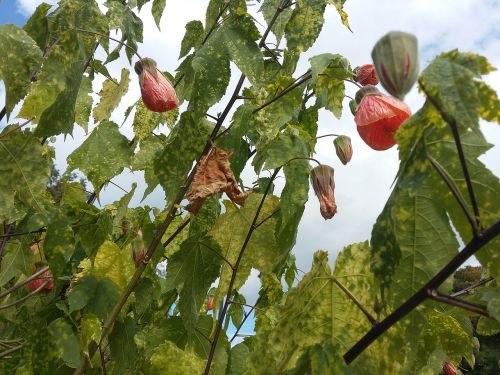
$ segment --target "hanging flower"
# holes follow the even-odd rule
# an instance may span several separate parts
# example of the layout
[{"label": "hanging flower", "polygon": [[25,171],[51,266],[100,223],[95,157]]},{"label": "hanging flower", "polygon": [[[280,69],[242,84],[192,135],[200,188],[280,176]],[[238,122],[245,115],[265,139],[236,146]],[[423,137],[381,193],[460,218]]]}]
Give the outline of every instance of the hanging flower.
[{"label": "hanging flower", "polygon": [[377,85],[379,82],[375,69],[374,65],[372,64],[365,64],[363,65],[358,67],[354,69],[354,71],[356,75],[355,79],[356,81],[357,82],[363,86],[370,85]]},{"label": "hanging flower", "polygon": [[353,152],[352,147],[351,141],[350,137],[344,135],[340,135],[334,139],[334,144],[336,152],[337,155],[341,162],[345,165],[351,160]]},{"label": "hanging flower", "polygon": [[372,51],[372,57],[377,74],[383,87],[392,95],[402,99],[411,89],[417,79],[419,71],[419,60],[418,43],[417,38],[413,35],[408,33],[397,31],[391,31],[379,40],[375,45]]},{"label": "hanging flower", "polygon": [[374,86],[367,85],[356,93],[356,100],[359,104],[357,108],[354,120],[357,126],[358,132],[366,144],[375,150],[379,151],[388,149],[396,144],[395,135],[400,126],[411,114],[411,110],[402,100],[389,96],[381,94]]},{"label": "hanging flower", "polygon": [[157,69],[156,62],[149,58],[145,58],[138,61],[135,65],[135,70],[139,77],[139,81],[143,103],[150,110],[156,112],[165,112],[176,108],[179,103],[175,90],[170,81]]},{"label": "hanging flower", "polygon": [[313,168],[310,174],[310,178],[313,189],[320,202],[320,211],[325,220],[330,219],[334,216],[337,211],[337,207],[335,202],[334,191],[335,186],[334,181],[334,169],[327,165],[320,165],[314,168]]},{"label": "hanging flower", "polygon": [[443,365],[443,373],[446,375],[457,375],[457,371],[454,365],[449,361],[445,361]]},{"label": "hanging flower", "polygon": [[[51,291],[54,287],[54,278],[52,273],[50,269],[41,274],[36,278],[29,281],[27,285],[28,292],[33,292],[39,288],[44,284],[42,291],[46,293]],[[41,265],[37,265],[34,273],[38,272],[43,266]]]}]

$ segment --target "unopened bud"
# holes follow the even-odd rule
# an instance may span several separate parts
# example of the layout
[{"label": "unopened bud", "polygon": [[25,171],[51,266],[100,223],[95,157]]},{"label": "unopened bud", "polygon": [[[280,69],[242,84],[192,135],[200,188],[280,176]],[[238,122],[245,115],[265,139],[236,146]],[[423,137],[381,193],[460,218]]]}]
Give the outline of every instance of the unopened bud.
[{"label": "unopened bud", "polygon": [[334,169],[327,165],[320,165],[314,168],[313,168],[310,174],[310,178],[313,189],[320,202],[320,211],[325,220],[330,219],[334,216],[337,211],[337,208],[334,195],[334,190],[335,186],[334,181]]},{"label": "unopened bud", "polygon": [[351,141],[350,137],[344,135],[340,135],[334,139],[334,144],[336,152],[337,155],[341,162],[345,165],[351,160],[353,152],[352,147]]}]

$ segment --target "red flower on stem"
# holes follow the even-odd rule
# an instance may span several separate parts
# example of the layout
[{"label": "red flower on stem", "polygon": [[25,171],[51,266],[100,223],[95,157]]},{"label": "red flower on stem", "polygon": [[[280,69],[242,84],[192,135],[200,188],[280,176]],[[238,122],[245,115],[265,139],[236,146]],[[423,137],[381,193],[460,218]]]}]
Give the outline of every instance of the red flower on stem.
[{"label": "red flower on stem", "polygon": [[179,103],[175,90],[170,81],[157,69],[156,62],[149,58],[143,58],[135,64],[135,70],[139,77],[139,81],[143,103],[150,110],[156,112],[164,112],[175,109]]},{"label": "red flower on stem", "polygon": [[365,64],[363,65],[358,67],[353,70],[356,74],[355,80],[360,84],[363,86],[370,85],[377,85],[379,82],[379,80],[376,73],[375,66],[372,64]]},{"label": "red flower on stem", "polygon": [[354,120],[357,126],[358,132],[366,144],[375,150],[379,151],[388,149],[396,144],[395,135],[400,126],[411,114],[411,110],[406,103],[397,98],[381,94],[377,89],[372,86],[365,86],[356,94],[356,99],[359,104],[357,108]]},{"label": "red flower on stem", "polygon": [[335,186],[334,181],[334,169],[327,165],[320,165],[312,169],[310,176],[311,183],[315,193],[319,200],[320,204],[320,211],[325,220],[330,219],[334,216],[337,211],[337,208],[334,195],[334,190]]}]

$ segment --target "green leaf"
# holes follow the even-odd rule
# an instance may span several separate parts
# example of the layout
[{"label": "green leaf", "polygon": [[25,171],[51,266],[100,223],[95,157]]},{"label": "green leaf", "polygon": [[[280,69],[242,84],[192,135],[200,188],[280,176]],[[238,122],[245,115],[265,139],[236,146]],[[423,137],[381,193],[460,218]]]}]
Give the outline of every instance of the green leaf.
[{"label": "green leaf", "polygon": [[461,52],[457,49],[440,54],[437,59],[444,59],[462,66],[468,69],[474,73],[478,77],[489,73],[496,70],[488,61],[486,57],[470,52]]},{"label": "green leaf", "polygon": [[151,11],[154,19],[158,28],[159,30],[160,28],[160,21],[163,14],[166,3],[166,0],[153,0],[152,10]]},{"label": "green leaf", "polygon": [[20,110],[19,117],[29,119],[34,117],[33,122],[38,123],[35,133],[39,136],[44,137],[61,134],[72,134],[75,118],[75,107],[82,81],[85,64],[93,51],[95,43],[74,31],[62,32],[57,43],[49,54],[37,76],[37,80],[33,85]]},{"label": "green leaf", "polygon": [[0,206],[0,221],[10,223],[24,216],[24,212],[21,213],[20,217],[16,217],[16,210],[15,206],[19,206],[19,201],[27,208],[33,208],[38,212],[46,213],[43,203],[46,186],[50,178],[51,157],[48,153],[46,147],[42,146],[36,137],[29,131],[13,131],[14,127],[8,126],[0,135],[0,158],[3,162],[0,165],[0,200],[2,203]]},{"label": "green leaf", "polygon": [[58,318],[50,323],[48,326],[48,331],[55,343],[59,351],[61,357],[67,366],[74,368],[78,367],[80,360],[80,349],[79,342],[76,335],[73,330],[72,326],[63,318]]},{"label": "green leaf", "polygon": [[181,316],[170,316],[152,324],[149,324],[136,334],[135,339],[138,348],[143,349],[145,353],[145,356],[150,357],[158,346],[167,341],[173,343],[182,349],[186,346],[187,338],[187,333],[183,324]]},{"label": "green leaf", "polygon": [[328,0],[328,3],[334,5],[341,18],[342,24],[346,27],[352,32],[352,30],[350,27],[347,13],[344,11],[343,7],[346,0]]},{"label": "green leaf", "polygon": [[42,3],[38,5],[35,11],[31,16],[23,27],[23,28],[28,34],[36,43],[41,50],[45,50],[47,39],[48,27],[46,17],[49,10],[52,6],[46,3]]},{"label": "green leaf", "polygon": [[136,346],[134,341],[134,337],[137,330],[136,322],[128,315],[123,322],[117,321],[114,324],[113,329],[109,337],[110,350],[115,364],[115,368],[123,373],[134,364],[136,357]]},{"label": "green leaf", "polygon": [[33,270],[32,266],[33,254],[25,242],[9,242],[6,246],[1,262],[0,273],[0,287],[4,285],[12,279],[22,273],[29,277]]},{"label": "green leaf", "polygon": [[101,185],[115,176],[122,172],[124,168],[129,166],[133,152],[129,146],[127,138],[120,133],[117,125],[114,122],[104,121],[97,126],[83,144],[68,156],[68,171],[79,169],[85,174],[93,185],[97,190]]},{"label": "green leaf", "polygon": [[80,230],[78,234],[83,248],[88,257],[94,258],[96,252],[99,248],[113,231],[113,220],[110,214],[106,211],[102,211],[95,222],[88,225],[83,226]]},{"label": "green leaf", "polygon": [[324,20],[324,13],[326,5],[326,0],[298,0],[295,8],[294,9],[290,19],[286,25],[285,34],[287,41],[287,46],[290,51],[303,52],[307,51],[314,43],[319,35],[323,26]]},{"label": "green leaf", "polygon": [[490,316],[500,322],[500,287],[490,287],[482,294],[481,299],[487,302],[487,309]]},{"label": "green leaf", "polygon": [[42,61],[42,52],[33,39],[29,36],[27,32],[11,24],[0,25],[0,44],[3,48],[4,54],[0,62],[0,79],[4,81],[6,92],[6,108],[7,114],[11,113],[14,107],[25,95],[30,85],[30,80],[32,71],[36,71],[40,66]]},{"label": "green leaf", "polygon": [[101,320],[105,320],[120,296],[120,291],[117,286],[117,285],[107,278],[98,278],[90,273],[90,275],[86,275],[79,279],[76,282],[68,293],[68,301],[70,313],[76,311],[81,310],[85,313],[89,314],[93,314]]},{"label": "green leaf", "polygon": [[442,111],[455,120],[460,128],[467,129],[476,129],[478,126],[479,104],[478,93],[474,79],[474,74],[468,69],[462,66],[444,59],[436,59],[422,72],[419,81],[433,101],[440,107]]},{"label": "green leaf", "polygon": [[167,340],[166,342],[157,347],[150,359],[151,365],[152,373],[160,375],[174,375],[201,374],[205,366],[205,362],[192,352],[180,349],[173,343]]},{"label": "green leaf", "polygon": [[179,112],[178,108],[174,109],[174,110],[162,113],[151,111],[145,107],[142,101],[139,101],[136,107],[136,111],[132,126],[137,140],[139,141],[151,136],[154,129],[155,129],[161,124],[166,124],[171,129],[175,124]]},{"label": "green leaf", "polygon": [[[275,35],[278,42],[280,41],[284,34],[286,25],[292,15],[292,9],[293,8],[289,7],[280,12],[273,25],[272,31]],[[277,9],[281,2],[281,0],[264,0],[259,11],[262,13],[267,24],[269,25]]]},{"label": "green leaf", "polygon": [[76,100],[75,107],[75,121],[78,125],[82,127],[87,134],[88,131],[88,125],[92,107],[93,102],[92,93],[92,81],[88,76],[83,76]]},{"label": "green leaf", "polygon": [[188,22],[185,27],[186,32],[181,43],[180,53],[179,58],[180,59],[185,56],[190,52],[191,48],[197,49],[201,44],[201,39],[204,33],[203,24],[199,20],[194,20]]},{"label": "green leaf", "polygon": [[161,135],[158,137],[150,137],[141,141],[140,145],[140,149],[134,156],[132,160],[132,170],[144,170],[144,176],[147,186],[142,199],[143,199],[153,191],[159,183],[159,180],[154,171],[154,161],[163,151],[166,145],[165,135]]},{"label": "green leaf", "polygon": [[244,375],[245,371],[245,364],[248,357],[249,351],[248,347],[244,343],[240,343],[231,348],[228,366],[228,370],[227,375]]},{"label": "green leaf", "polygon": [[231,59],[248,78],[251,83],[255,85],[261,82],[264,67],[263,63],[264,59],[260,48],[254,41],[256,35],[259,36],[257,29],[250,17],[234,17],[229,21],[225,22],[220,30],[223,34],[223,42]]},{"label": "green leaf", "polygon": [[131,250],[130,245],[121,249],[113,241],[105,241],[99,248],[92,265],[84,264],[84,274],[89,273],[98,277],[105,277],[112,281],[122,290],[124,289],[130,280],[134,272],[134,265],[131,256]]},{"label": "green leaf", "polygon": [[340,55],[334,55],[329,53],[316,56],[310,59],[314,91],[317,97],[317,103],[320,107],[324,107],[332,112],[336,117],[340,119],[342,113],[343,103],[345,92],[345,86],[344,79],[351,78],[353,74],[347,59]]},{"label": "green leaf", "polygon": [[464,357],[470,365],[474,365],[474,359],[473,354],[474,344],[472,336],[465,332],[457,320],[449,314],[433,311],[428,317],[428,319],[422,331],[421,345],[420,350],[424,351],[420,354],[422,359],[429,357],[431,353],[437,349],[441,349],[452,362],[459,363]]},{"label": "green leaf", "polygon": [[221,48],[224,44],[224,34],[220,29],[215,31],[205,44],[195,54],[191,64],[195,72],[193,85],[191,89],[190,104],[188,108],[196,112],[199,116],[204,115],[208,108],[219,101],[225,93],[230,77],[229,57],[226,48]]},{"label": "green leaf", "polygon": [[86,314],[82,317],[81,321],[80,342],[80,346],[87,357],[89,355],[88,351],[88,347],[90,343],[95,342],[96,344],[99,343],[101,334],[101,323],[97,317],[92,314]]},{"label": "green leaf", "polygon": [[49,222],[44,242],[44,254],[48,262],[53,273],[56,278],[63,274],[68,262],[73,254],[75,247],[75,243],[74,234],[69,219],[60,210],[53,219]]},{"label": "green leaf", "polygon": [[289,163],[295,163],[294,158],[307,158],[314,149],[310,145],[315,143],[308,134],[297,126],[290,125],[264,148],[257,153],[252,163],[255,167],[256,173],[259,173],[264,163],[264,169],[274,169],[282,166],[293,160]]},{"label": "green leaf", "polygon": [[209,237],[195,237],[189,238],[181,244],[180,250],[170,257],[167,267],[167,274],[166,279],[167,289],[171,289],[176,288],[180,290],[178,306],[185,325],[189,332],[193,332],[201,306],[204,304],[208,290],[219,274],[220,264],[220,258],[217,254],[220,250],[217,244]]},{"label": "green leaf", "polygon": [[[264,146],[276,136],[281,128],[288,122],[297,117],[301,108],[302,98],[302,89],[296,88],[253,115],[251,112],[248,121],[248,135],[257,146],[258,150]],[[255,97],[255,106],[263,105],[280,92],[290,85],[294,83],[294,79],[286,76],[282,76],[273,82],[253,93]]]},{"label": "green leaf", "polygon": [[[108,9],[106,16],[109,21],[109,29],[120,29],[122,33],[122,41],[129,45],[132,49],[137,50],[137,43],[143,43],[143,24],[141,19],[133,12],[129,6],[117,1],[106,0],[105,5]],[[130,62],[135,52],[126,47],[125,52]],[[117,54],[124,47],[120,44],[116,49]]]},{"label": "green leaf", "polygon": [[[243,207],[237,208],[229,203],[226,204],[226,212],[218,218],[214,227],[210,233],[220,246],[222,255],[231,263],[235,264],[262,198],[262,194],[252,193],[248,197]],[[280,250],[277,246],[274,231],[276,220],[273,216],[257,227],[254,231],[247,245],[243,256],[240,262],[233,289],[238,290],[244,283],[248,277],[253,267],[264,273],[271,273],[280,255]],[[233,270],[224,262],[222,266],[216,301],[220,301],[225,296]],[[267,196],[259,215],[257,224],[277,211],[279,201],[275,196]]]},{"label": "green leaf", "polygon": [[95,121],[102,121],[108,119],[113,111],[117,107],[121,100],[124,94],[127,92],[130,80],[129,77],[129,72],[127,69],[123,68],[121,72],[121,77],[120,81],[118,85],[112,80],[106,80],[103,84],[103,86],[99,94],[101,98],[100,102],[98,104],[94,109],[93,114]]},{"label": "green leaf", "polygon": [[184,111],[179,121],[167,138],[167,144],[162,153],[154,160],[154,167],[155,173],[161,185],[165,191],[167,202],[174,200],[180,186],[191,168],[193,162],[201,153],[211,130],[208,126],[208,121],[203,118],[198,118],[192,111]]},{"label": "green leaf", "polygon": [[479,110],[479,114],[481,118],[487,121],[494,122],[500,125],[500,101],[496,92],[490,86],[483,82],[479,82],[475,81],[477,89],[480,105]]}]

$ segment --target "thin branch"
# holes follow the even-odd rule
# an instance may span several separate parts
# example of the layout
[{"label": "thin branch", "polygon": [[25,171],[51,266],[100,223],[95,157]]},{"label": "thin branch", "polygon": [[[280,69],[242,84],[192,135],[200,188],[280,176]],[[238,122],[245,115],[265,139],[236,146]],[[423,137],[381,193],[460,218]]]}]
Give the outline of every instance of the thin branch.
[{"label": "thin branch", "polygon": [[261,301],[261,297],[259,295],[259,297],[251,309],[245,314],[243,319],[239,326],[237,328],[231,339],[228,341],[231,343],[237,337],[240,330],[248,318],[252,313],[256,307],[259,302]]},{"label": "thin branch", "polygon": [[428,289],[436,289],[449,277],[468,259],[481,248],[497,236],[500,232],[500,221],[499,221],[474,238],[428,282],[418,291],[392,313],[383,320],[360,339],[349,351],[344,354],[343,358],[348,365],[358,356],[372,343],[385,332],[429,297],[427,293]]},{"label": "thin branch", "polygon": [[[423,92],[439,113],[445,122],[450,126],[454,139],[456,145],[457,151],[462,169],[463,174],[465,179],[470,200],[473,210],[475,217],[476,225],[479,229],[481,227],[480,222],[480,216],[477,202],[473,188],[471,178],[468,170],[464,153],[460,137],[455,119],[443,111],[443,110],[439,105],[427,91],[422,81],[419,79],[419,85]],[[477,235],[472,227],[475,236]]]},{"label": "thin branch", "polygon": [[0,112],[0,121],[5,117],[6,113],[6,106],[4,106],[2,110]]},{"label": "thin branch", "polygon": [[12,237],[11,231],[14,230],[16,224],[12,223],[6,226],[8,227],[4,230],[5,234],[0,236],[0,259],[2,255],[6,245],[11,237]]},{"label": "thin branch", "polygon": [[256,229],[266,222],[266,221],[270,219],[276,214],[280,212],[282,210],[279,208],[277,209],[261,221],[257,224],[256,225]]},{"label": "thin branch", "polygon": [[32,280],[43,274],[45,272],[49,270],[49,266],[47,266],[40,269],[29,277],[21,282],[16,284],[10,288],[0,293],[0,298],[2,298],[11,293],[22,287],[28,283]]},{"label": "thin branch", "polygon": [[165,242],[164,242],[162,246],[165,248],[169,245],[184,228],[190,223],[191,219],[192,218],[189,218],[179,225],[179,226]]},{"label": "thin branch", "polygon": [[301,78],[296,81],[295,83],[288,87],[272,98],[255,109],[252,113],[254,114],[258,112],[266,107],[270,105],[288,93],[305,82],[309,80],[312,76],[311,74],[307,74]]},{"label": "thin branch", "polygon": [[476,283],[472,285],[454,293],[449,296],[454,297],[459,297],[465,295],[470,295],[472,290],[485,284],[495,279],[493,277],[489,277],[484,279],[483,279]]},{"label": "thin branch", "polygon": [[218,121],[218,117],[211,115],[207,113],[205,115],[210,118],[216,121]]},{"label": "thin branch", "polygon": [[360,88],[364,87],[355,81],[351,79],[343,79],[344,81],[349,82],[355,85],[359,88],[362,89]]},{"label": "thin branch", "polygon": [[29,124],[35,117],[33,117],[28,120],[27,120],[23,123],[12,128],[7,132],[3,134],[0,134],[0,139],[5,137],[10,134],[18,130],[23,128],[25,126]]},{"label": "thin branch", "polygon": [[297,160],[307,160],[316,162],[320,167],[321,165],[321,164],[317,159],[305,157],[296,157],[288,160],[286,164],[288,164],[292,161]]},{"label": "thin branch", "polygon": [[333,277],[333,280],[339,287],[348,297],[362,312],[365,316],[370,322],[373,327],[376,327],[378,324],[378,322],[368,311],[352,293],[335,277]]},{"label": "thin branch", "polygon": [[252,310],[257,308],[253,305],[251,305],[244,303],[232,300],[227,301],[231,304],[234,304],[248,307],[252,308]]},{"label": "thin branch", "polygon": [[0,306],[0,310],[2,310],[13,306],[23,302],[36,294],[44,288],[48,283],[48,281],[46,281],[36,289],[25,296],[8,304],[2,305]]},{"label": "thin branch", "polygon": [[328,137],[336,137],[340,136],[337,134],[333,134],[333,133],[331,134],[327,134],[315,137],[317,138],[315,139],[318,139]]},{"label": "thin branch", "polygon": [[221,259],[227,263],[230,268],[234,271],[234,267],[230,261],[221,254],[211,247],[204,243],[201,243],[203,246],[211,251],[215,254]]},{"label": "thin branch", "polygon": [[137,51],[137,50],[126,43],[122,41],[99,32],[84,29],[78,28],[73,28],[73,30],[82,32],[101,36],[108,39],[116,42],[125,47],[129,49],[140,59],[142,59],[142,58]]},{"label": "thin branch", "polygon": [[275,170],[267,186],[253,219],[241,248],[234,266],[224,304],[220,314],[210,351],[204,372],[204,375],[209,375],[210,369],[214,356],[220,333],[221,333],[223,324],[229,305],[230,298],[233,292],[235,282],[238,269],[248,244],[253,233],[256,228],[256,224],[266,198],[270,190],[272,183],[278,174],[281,168],[282,167],[275,169]]},{"label": "thin branch", "polygon": [[489,317],[488,313],[485,306],[478,305],[446,295],[440,293],[435,289],[430,289],[427,291],[430,298],[439,302],[464,309],[483,316]]},{"label": "thin branch", "polygon": [[101,363],[101,366],[103,374],[103,375],[107,375],[106,360],[105,362],[104,352],[100,346],[99,349]]},{"label": "thin branch", "polygon": [[27,235],[32,234],[41,233],[46,231],[46,228],[43,227],[32,231],[29,231],[16,233],[0,235],[0,240],[1,238],[10,237],[14,237]]},{"label": "thin branch", "polygon": [[20,345],[13,347],[12,348],[0,353],[0,358],[3,358],[14,352],[19,350],[23,348],[24,344],[20,344]]},{"label": "thin branch", "polygon": [[446,184],[451,192],[455,199],[462,209],[472,228],[475,236],[479,235],[479,229],[477,223],[472,214],[469,210],[463,198],[458,189],[451,178],[445,170],[441,166],[436,160],[429,155],[427,155],[427,158]]}]

